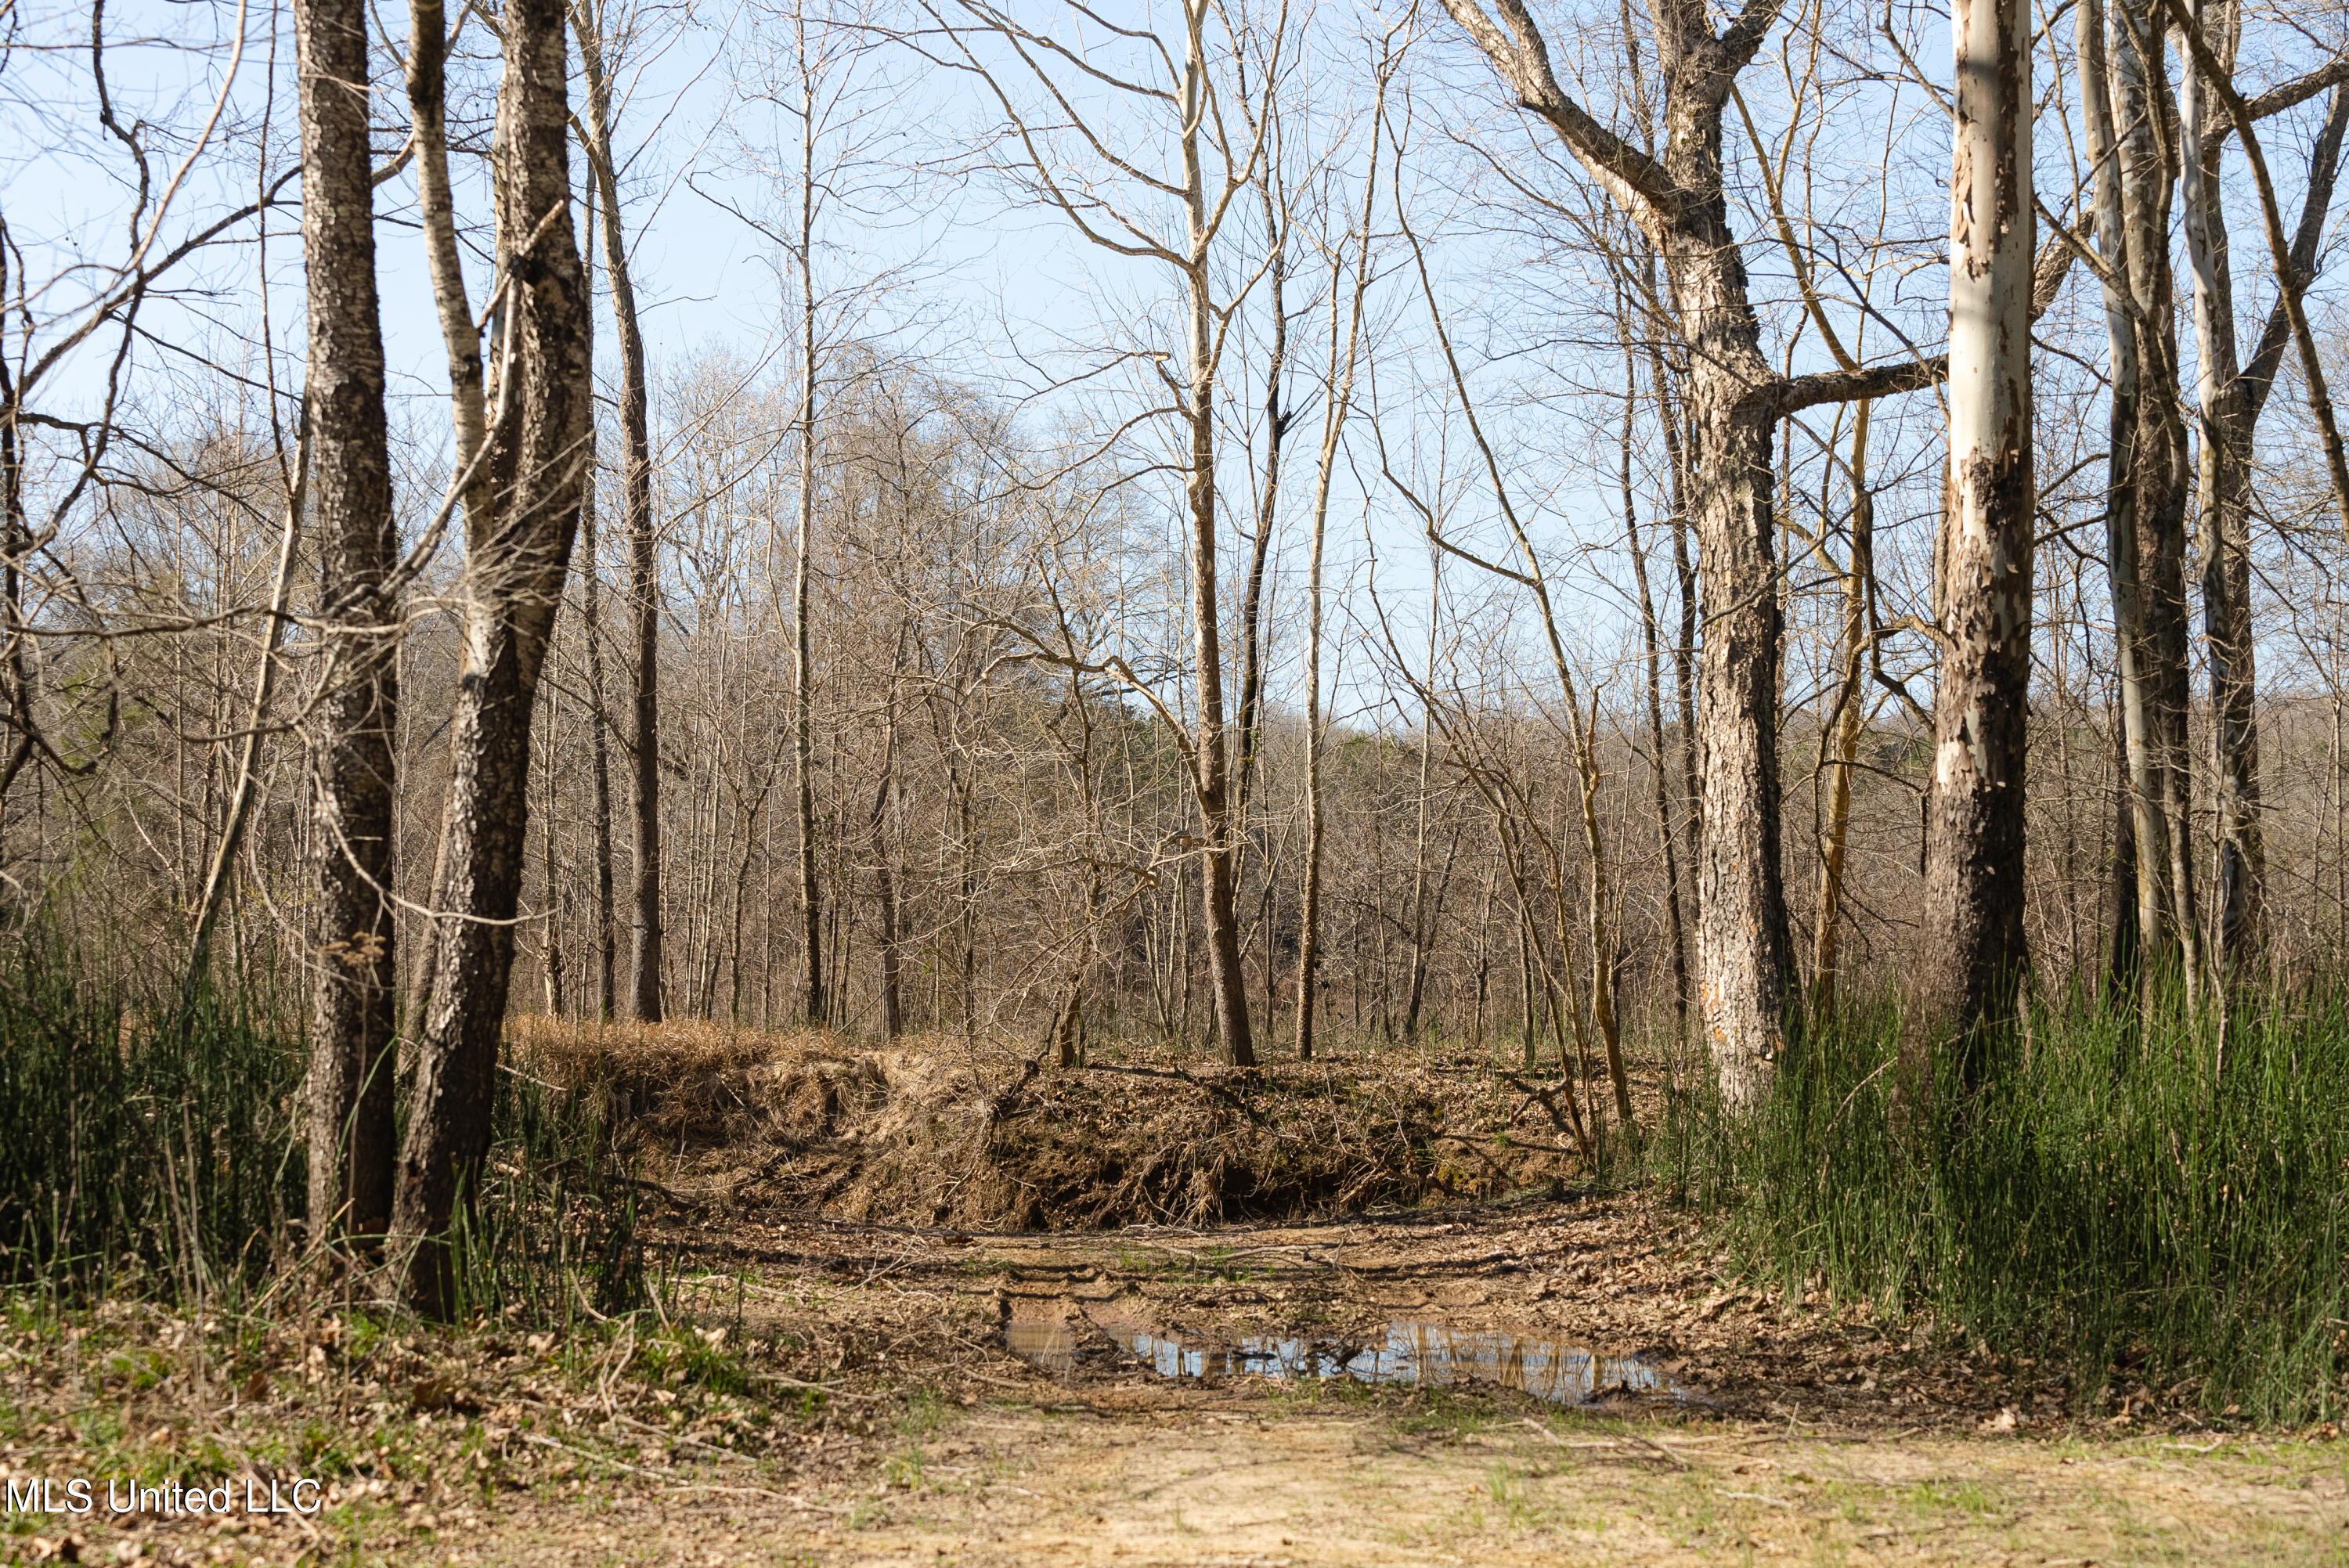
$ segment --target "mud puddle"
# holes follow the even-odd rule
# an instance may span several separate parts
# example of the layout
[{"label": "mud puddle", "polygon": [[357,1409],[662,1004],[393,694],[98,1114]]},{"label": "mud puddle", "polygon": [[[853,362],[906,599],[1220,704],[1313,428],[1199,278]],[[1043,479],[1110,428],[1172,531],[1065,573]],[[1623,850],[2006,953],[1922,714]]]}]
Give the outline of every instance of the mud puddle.
[{"label": "mud puddle", "polygon": [[1600,1394],[1618,1391],[1701,1403],[1698,1391],[1675,1383],[1658,1367],[1638,1357],[1607,1357],[1559,1341],[1502,1330],[1462,1330],[1426,1321],[1395,1320],[1372,1334],[1356,1336],[1243,1336],[1231,1342],[1190,1341],[1128,1323],[1088,1319],[1080,1326],[1057,1319],[1013,1319],[1005,1328],[1006,1347],[1056,1378],[1073,1374],[1084,1347],[1084,1332],[1095,1330],[1164,1378],[1226,1378],[1248,1374],[1280,1381],[1350,1379],[1366,1383],[1431,1387],[1480,1382],[1518,1389],[1554,1404],[1579,1405]]}]

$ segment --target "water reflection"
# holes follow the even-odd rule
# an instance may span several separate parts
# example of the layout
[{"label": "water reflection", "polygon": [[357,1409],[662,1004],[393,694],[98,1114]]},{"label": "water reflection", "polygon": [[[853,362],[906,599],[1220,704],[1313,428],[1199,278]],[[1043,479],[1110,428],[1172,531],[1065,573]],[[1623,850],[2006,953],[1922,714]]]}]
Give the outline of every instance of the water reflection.
[{"label": "water reflection", "polygon": [[1055,1377],[1064,1377],[1074,1370],[1078,1344],[1075,1335],[1066,1324],[1058,1320],[1037,1321],[1014,1318],[1005,1326],[1005,1344],[1011,1352]]},{"label": "water reflection", "polygon": [[[1445,1386],[1472,1381],[1500,1384],[1557,1404],[1582,1404],[1599,1391],[1619,1389],[1686,1398],[1687,1394],[1651,1364],[1636,1357],[1606,1357],[1556,1341],[1496,1330],[1458,1330],[1427,1321],[1391,1321],[1380,1336],[1352,1340],[1270,1336],[1243,1336],[1231,1345],[1194,1343],[1127,1324],[1099,1323],[1100,1331],[1166,1378],[1253,1375],[1286,1381],[1345,1377],[1369,1383]],[[1073,1369],[1079,1348],[1077,1334],[1064,1323],[1015,1321],[1007,1326],[1007,1346],[1042,1369],[1061,1377]]]}]

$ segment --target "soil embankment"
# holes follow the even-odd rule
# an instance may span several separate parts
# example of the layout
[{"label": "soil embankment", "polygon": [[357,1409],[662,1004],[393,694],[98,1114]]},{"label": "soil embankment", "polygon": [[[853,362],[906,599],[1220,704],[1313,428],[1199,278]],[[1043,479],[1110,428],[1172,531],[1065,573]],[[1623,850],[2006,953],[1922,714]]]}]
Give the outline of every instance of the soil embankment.
[{"label": "soil embankment", "polygon": [[1574,1168],[1555,1080],[1495,1071],[1489,1064],[1413,1058],[1343,1059],[1236,1071],[1158,1053],[1126,1052],[1116,1061],[1050,1069],[1008,1048],[930,1038],[886,1049],[849,1049],[827,1035],[781,1037],[692,1025],[522,1030],[521,1055],[547,1081],[607,1097],[625,1143],[675,1197],[729,1210],[779,1209],[851,1220],[1024,1231],[1294,1219],[1415,1204],[1433,1199],[1482,1199],[1561,1183]]}]

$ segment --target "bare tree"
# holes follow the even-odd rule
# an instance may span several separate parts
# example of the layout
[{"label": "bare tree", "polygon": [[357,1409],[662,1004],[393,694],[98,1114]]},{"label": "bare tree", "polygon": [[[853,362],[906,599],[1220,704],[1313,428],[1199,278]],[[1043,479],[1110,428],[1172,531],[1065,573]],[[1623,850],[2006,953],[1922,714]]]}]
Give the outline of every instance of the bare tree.
[{"label": "bare tree", "polygon": [[1655,827],[1662,866],[1676,1036],[1685,1037],[1689,1022],[1689,978],[1676,832],[1667,767],[1659,620],[1650,581],[1646,547],[1640,533],[1633,480],[1638,380],[1633,325],[1626,315],[1619,287],[1616,315],[1623,335],[1623,404],[1618,480],[1625,530],[1625,549],[1632,568],[1639,610],[1647,704],[1649,760],[1652,779]]},{"label": "bare tree", "polygon": [[2137,953],[2148,1005],[2156,975],[2181,970],[2191,995],[2201,972],[2187,810],[2183,430],[2176,413],[2177,363],[2168,234],[2170,187],[2154,128],[2163,28],[2148,33],[2155,7],[2139,0],[2116,0],[2108,53],[2105,9],[2098,0],[2085,0],[2076,17],[2083,101],[2094,182],[2111,379],[2107,480],[2107,562],[2112,588],[2131,841],[2122,858],[2133,870]]},{"label": "bare tree", "polygon": [[[1176,407],[1187,517],[1185,549],[1192,626],[1192,732],[1184,745],[1199,818],[1202,899],[1216,1027],[1226,1054],[1236,1066],[1256,1062],[1236,899],[1238,820],[1224,674],[1216,442],[1226,339],[1247,285],[1228,295],[1217,284],[1235,201],[1254,183],[1282,76],[1288,20],[1284,7],[1266,22],[1257,84],[1225,82],[1241,59],[1247,17],[1206,0],[1182,0],[1180,36],[1169,40],[1148,29],[1106,26],[1081,6],[1070,5],[1064,19],[1081,34],[1097,30],[1137,52],[1162,80],[1123,75],[1091,58],[1059,31],[1028,24],[984,0],[961,0],[955,22],[929,8],[953,51],[939,57],[979,77],[1001,109],[1013,172],[1038,199],[1065,217],[1086,241],[1116,255],[1155,262],[1172,271],[1183,300],[1181,376],[1165,367],[1171,355],[1153,356]],[[1080,100],[1104,92],[1114,105],[1146,115],[1174,140],[1173,169],[1157,172],[1133,162]],[[1167,201],[1179,212],[1180,238],[1168,238],[1159,216],[1108,192],[1102,177],[1126,183],[1146,201]],[[1012,94],[1023,81],[1040,92],[1050,108],[1032,114]],[[1252,100],[1235,138],[1229,111],[1243,95]],[[1228,46],[1210,49],[1211,19],[1226,32]],[[993,45],[1004,52],[999,63],[982,60],[978,49]]]},{"label": "bare tree", "polygon": [[376,204],[367,150],[367,10],[353,0],[299,0],[293,11],[303,147],[303,255],[310,308],[310,363],[302,395],[310,448],[310,507],[319,540],[319,620],[334,639],[315,722],[317,765],[317,976],[310,1035],[310,1235],[382,1237],[392,1217],[392,732],[400,701],[395,634],[400,603],[388,589],[398,551],[392,521],[392,468],[383,410],[383,328],[376,302]]},{"label": "bare tree", "polygon": [[1951,188],[1948,499],[1940,552],[1940,657],[1926,849],[1927,920],[1920,990],[1929,1027],[1961,1031],[1967,1074],[1982,1068],[1972,1032],[2009,1018],[2024,968],[2024,774],[2032,656],[2035,490],[2030,379],[2033,263],[2030,11],[2023,0],[1959,0],[1952,15],[1956,123]]},{"label": "bare tree", "polygon": [[[2220,165],[2227,132],[2240,125],[2247,152],[2254,146],[2251,124],[2287,107],[2313,85],[2306,79],[2248,103],[2230,80],[2242,21],[2237,0],[2221,0],[2214,15],[2197,15],[2197,27],[2182,27],[2193,61],[2179,92],[2184,231],[2192,281],[2199,437],[2196,490],[2212,709],[2219,836],[2217,958],[2232,971],[2262,944],[2265,853],[2261,815],[2255,639],[2251,617],[2251,474],[2257,426],[2290,335],[2301,345],[2313,398],[2323,398],[2322,367],[2314,360],[2298,301],[2312,277],[2339,169],[2344,131],[2349,129],[2349,86],[2333,85],[2326,119],[2311,151],[2300,217],[2288,249],[2273,253],[2280,290],[2247,366],[2240,358],[2230,249],[2221,202]],[[2283,238],[2263,158],[2257,166],[2263,217],[2273,247]],[[2328,466],[2341,497],[2339,438],[2328,428]],[[2225,117],[2211,112],[2215,95]]]},{"label": "bare tree", "polygon": [[561,596],[584,492],[591,408],[588,300],[573,225],[564,11],[560,0],[514,0],[504,14],[504,60],[496,149],[499,347],[498,416],[475,467],[487,469],[490,507],[467,507],[463,666],[451,727],[452,766],[439,907],[434,912],[432,993],[417,1048],[414,1092],[398,1170],[394,1233],[417,1245],[407,1276],[409,1295],[424,1310],[445,1313],[453,1303],[446,1233],[457,1202],[473,1187],[489,1143],[492,1078],[509,993],[517,908],[525,860],[531,727],[543,660]]},{"label": "bare tree", "polygon": [[[886,263],[874,258],[873,237],[911,228],[924,210],[925,175],[900,153],[916,121],[899,97],[902,85],[876,58],[891,36],[863,1],[777,0],[761,10],[763,39],[736,81],[742,101],[772,108],[784,123],[770,147],[747,125],[735,129],[736,157],[772,196],[773,207],[753,212],[729,201],[730,211],[776,247],[792,329],[787,335],[795,366],[794,406],[788,423],[797,459],[798,488],[791,525],[792,573],[788,590],[792,642],[792,791],[796,843],[800,1013],[812,1024],[833,1020],[837,1012],[823,958],[827,935],[844,912],[825,907],[823,868],[828,844],[819,807],[817,714],[823,697],[818,663],[827,487],[833,483],[825,427],[846,383],[881,369],[876,343],[861,336],[870,314],[929,265],[926,248],[915,240]],[[874,261],[871,268],[854,272],[838,264],[843,253]]]},{"label": "bare tree", "polygon": [[[1299,912],[1294,1041],[1299,1060],[1312,1059],[1319,979],[1322,865],[1326,841],[1321,776],[1327,733],[1321,696],[1327,520],[1345,424],[1352,409],[1357,366],[1363,339],[1365,307],[1372,279],[1373,237],[1387,88],[1402,58],[1395,41],[1398,24],[1382,35],[1369,118],[1371,136],[1364,160],[1362,197],[1359,215],[1350,215],[1350,228],[1329,251],[1329,318],[1322,426],[1309,523],[1308,603],[1303,679],[1305,707],[1302,765],[1307,830]],[[1350,290],[1343,289],[1350,245],[1352,251]],[[1340,330],[1340,297],[1346,300]]]},{"label": "bare tree", "polygon": [[792,251],[798,275],[801,311],[800,396],[796,422],[799,457],[798,526],[792,578],[792,618],[794,637],[792,741],[803,964],[801,1004],[808,1023],[821,1025],[829,1016],[823,960],[823,914],[818,875],[813,784],[812,714],[813,694],[811,573],[814,544],[819,366],[818,328],[813,253],[816,218],[815,146],[819,132],[816,100],[819,63],[809,52],[804,3],[794,3],[792,13],[798,87],[799,167],[797,213]]},{"label": "bare tree", "polygon": [[395,1134],[391,1052],[394,1030],[393,875],[398,599],[389,581],[397,559],[385,403],[386,371],[376,279],[373,194],[368,150],[367,11],[356,0],[296,0],[295,20],[305,177],[303,211],[309,346],[304,400],[311,456],[308,500],[319,542],[319,618],[333,638],[323,694],[315,712],[319,886],[316,969],[308,1079],[308,1211],[313,1242],[339,1233],[380,1239],[389,1222]]},{"label": "bare tree", "polygon": [[1537,116],[1662,254],[1678,335],[1692,349],[1683,394],[1689,511],[1698,538],[1704,629],[1698,657],[1701,793],[1704,815],[1698,856],[1699,979],[1721,1091],[1731,1106],[1752,1106],[1768,1092],[1784,1045],[1793,959],[1783,885],[1777,740],[1782,612],[1775,557],[1773,444],[1778,421],[1810,406],[1915,389],[1940,378],[1939,358],[1786,377],[1764,357],[1739,242],[1731,233],[1723,173],[1723,119],[1738,74],[1754,57],[1780,13],[1782,0],[1750,0],[1717,36],[1704,6],[1658,0],[1651,11],[1655,50],[1663,68],[1664,153],[1653,158],[1609,129],[1563,90],[1551,68],[1549,46],[1523,0],[1496,0],[1497,26],[1479,0],[1444,0],[1445,6],[1524,110]]},{"label": "bare tree", "polygon": [[[608,715],[606,709],[601,588],[602,568],[598,546],[596,487],[592,478],[583,491],[580,538],[583,568],[579,573],[593,798],[590,803],[595,880],[593,904],[595,912],[594,942],[596,956],[596,1018],[608,1021],[617,1016],[616,899],[612,838]],[[591,301],[594,294],[594,252],[591,244],[583,254],[583,275]],[[586,198],[589,233],[595,233],[595,192],[592,184]],[[594,475],[594,431],[591,420],[590,474]],[[592,376],[593,332],[589,346]]]},{"label": "bare tree", "polygon": [[[1437,511],[1387,473],[1417,513],[1432,546],[1525,590],[1536,608],[1570,739],[1584,856],[1585,936],[1589,959],[1588,994],[1591,1018],[1599,1034],[1619,1118],[1627,1127],[1634,1119],[1616,1002],[1616,944],[1611,928],[1614,911],[1606,846],[1598,807],[1600,771],[1596,753],[1598,697],[1585,710],[1560,627],[1548,570],[1516,504],[1499,456],[1481,425],[1456,350],[1445,325],[1421,242],[1405,214],[1402,219],[1438,346],[1516,556],[1516,565],[1479,554],[1449,535]],[[1564,934],[1566,880],[1545,834],[1543,849],[1553,862],[1553,891],[1558,906],[1560,959],[1570,951]]]},{"label": "bare tree", "polygon": [[646,352],[621,209],[612,81],[630,19],[614,16],[609,0],[575,0],[571,13],[585,88],[583,145],[601,201],[602,243],[610,286],[618,354],[622,523],[627,551],[626,604],[632,660],[632,728],[631,814],[633,865],[629,896],[631,928],[629,1014],[638,1021],[656,1022],[663,1016],[663,924],[660,830],[659,620],[660,602]]}]

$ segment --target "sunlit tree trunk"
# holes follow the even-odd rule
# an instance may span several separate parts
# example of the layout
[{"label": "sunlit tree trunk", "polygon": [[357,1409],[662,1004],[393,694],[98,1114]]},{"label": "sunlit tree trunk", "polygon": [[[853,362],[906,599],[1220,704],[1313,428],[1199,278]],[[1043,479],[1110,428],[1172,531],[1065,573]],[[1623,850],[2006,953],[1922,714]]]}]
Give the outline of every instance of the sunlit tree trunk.
[{"label": "sunlit tree trunk", "polygon": [[[1699,783],[1704,822],[1697,855],[1699,976],[1717,1078],[1726,1102],[1749,1107],[1767,1096],[1783,1050],[1791,954],[1782,876],[1777,741],[1782,614],[1775,562],[1771,452],[1774,419],[1749,407],[1744,394],[1769,373],[1758,348],[1758,324],[1746,299],[1744,272],[1726,232],[1725,206],[1713,194],[1693,233],[1667,241],[1666,260],[1679,308],[1697,342],[1687,380],[1689,504],[1696,539],[1702,633],[1697,652]],[[1688,146],[1719,192],[1719,117],[1717,106],[1708,121],[1671,125],[1671,144]]]},{"label": "sunlit tree trunk", "polygon": [[308,1211],[311,1238],[381,1238],[390,1219],[394,1112],[390,1055],[395,1024],[393,887],[398,599],[388,579],[398,555],[391,492],[367,132],[367,11],[356,0],[295,0],[295,15],[304,181],[303,222],[309,337],[305,403],[309,450],[308,510],[316,530],[319,613],[331,665],[313,720],[316,767],[314,807],[319,873],[308,1094]]},{"label": "sunlit tree trunk", "polygon": [[495,511],[467,514],[462,665],[454,716],[442,894],[447,905],[435,921],[432,995],[416,1054],[416,1075],[395,1195],[394,1233],[417,1245],[408,1274],[407,1295],[423,1311],[444,1314],[454,1305],[447,1234],[457,1202],[475,1189],[488,1146],[494,1072],[511,980],[516,913],[526,848],[530,738],[537,688],[577,524],[586,469],[590,404],[587,299],[573,225],[564,19],[560,0],[512,0],[503,14],[504,68],[500,92],[498,240],[504,263],[499,407],[488,463]]},{"label": "sunlit tree trunk", "polygon": [[2126,873],[2129,885],[2116,891],[2129,905],[2127,973],[2122,972],[2123,944],[2116,937],[2115,981],[2135,986],[2147,941],[2156,940],[2163,921],[2158,870],[2167,859],[2161,823],[2155,815],[2144,686],[2140,673],[2144,639],[2137,547],[2137,430],[2140,380],[2136,323],[2129,307],[2127,259],[2128,229],[2122,220],[2124,202],[2101,0],[2080,0],[2076,21],[2087,148],[2094,168],[2093,198],[2106,274],[2103,286],[2110,378],[2106,493],[2106,560],[2114,616],[2120,758],[2127,831],[2113,864],[2116,877]]},{"label": "sunlit tree trunk", "polygon": [[1562,88],[1551,69],[1548,45],[1522,0],[1494,0],[1497,25],[1476,0],[1443,1],[1524,108],[1539,118],[1661,254],[1676,326],[1689,351],[1682,387],[1685,508],[1696,538],[1702,632],[1696,655],[1698,760],[1695,790],[1704,811],[1696,860],[1699,986],[1719,1089],[1732,1108],[1756,1105],[1774,1084],[1789,1019],[1792,955],[1780,855],[1779,685],[1783,616],[1775,546],[1772,451],[1777,422],[1807,407],[1914,389],[1933,383],[1943,366],[1931,359],[1787,378],[1765,359],[1739,242],[1731,229],[1723,160],[1723,120],[1738,74],[1752,59],[1778,16],[1778,0],[1754,0],[1717,36],[1703,6],[1660,3],[1651,12],[1663,72],[1662,151],[1651,157],[1604,127]]},{"label": "sunlit tree trunk", "polygon": [[1957,0],[1952,17],[1956,110],[1951,198],[1948,465],[1940,558],[1940,644],[1926,853],[1926,933],[1919,984],[1922,1026],[1964,1038],[1961,1067],[1970,1078],[1981,1069],[1973,1031],[2010,1017],[2027,958],[2023,928],[2026,759],[2032,645],[2035,498],[2029,365],[2034,229],[2031,181],[2030,9],[2025,0]]}]

